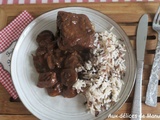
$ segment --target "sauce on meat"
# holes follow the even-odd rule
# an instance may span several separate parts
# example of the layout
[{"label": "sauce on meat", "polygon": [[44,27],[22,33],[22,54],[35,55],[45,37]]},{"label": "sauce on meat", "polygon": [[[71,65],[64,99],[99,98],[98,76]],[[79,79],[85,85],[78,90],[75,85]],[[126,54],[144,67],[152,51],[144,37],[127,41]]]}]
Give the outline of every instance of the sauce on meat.
[{"label": "sauce on meat", "polygon": [[39,79],[37,85],[38,87],[42,88],[46,88],[47,91],[50,96],[54,96],[61,95],[68,98],[71,98],[77,95],[77,94],[76,90],[72,89],[72,85],[76,82],[79,76],[75,70],[75,69],[84,64],[84,62],[90,59],[90,50],[93,46],[93,44],[94,36],[95,32],[89,19],[86,15],[80,14],[71,13],[62,11],[59,11],[57,17],[57,32],[55,36],[51,31],[47,30],[43,31],[38,35],[36,40],[38,44],[39,47],[37,48],[36,53],[33,57],[34,65],[36,69],[39,74]]}]

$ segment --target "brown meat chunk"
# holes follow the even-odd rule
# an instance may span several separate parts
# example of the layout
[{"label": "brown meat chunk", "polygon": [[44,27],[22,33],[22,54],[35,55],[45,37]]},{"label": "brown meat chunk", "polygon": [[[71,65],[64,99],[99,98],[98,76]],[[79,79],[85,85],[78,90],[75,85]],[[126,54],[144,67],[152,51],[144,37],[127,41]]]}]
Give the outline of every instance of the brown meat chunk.
[{"label": "brown meat chunk", "polygon": [[82,62],[82,59],[80,55],[75,51],[74,52],[68,55],[67,56],[64,62],[64,67],[67,68],[73,68],[73,69],[77,67],[81,66]]},{"label": "brown meat chunk", "polygon": [[63,69],[61,72],[61,83],[66,86],[69,87],[71,87],[77,80],[77,71],[76,73],[75,69]]},{"label": "brown meat chunk", "polygon": [[57,82],[56,73],[52,72],[48,72],[46,73],[41,73],[39,74],[39,78],[37,86],[41,88],[44,88],[54,86]]},{"label": "brown meat chunk", "polygon": [[61,11],[58,12],[57,21],[57,30],[58,30],[57,34],[59,37],[58,42],[58,46],[59,44],[60,49],[65,50],[70,49],[74,47],[76,49],[80,49],[89,48],[93,47],[93,43],[95,31],[93,29],[91,22],[87,16],[83,14],[78,14],[72,13]]},{"label": "brown meat chunk", "polygon": [[72,87],[64,87],[62,92],[62,96],[68,98],[72,98],[76,96],[77,94],[76,90],[72,89]]},{"label": "brown meat chunk", "polygon": [[64,54],[62,53],[63,52],[58,49],[55,49],[53,53],[50,53],[46,55],[47,63],[50,70],[57,69],[57,68],[61,68],[62,66],[63,59],[65,58]]},{"label": "brown meat chunk", "polygon": [[47,88],[47,91],[50,96],[56,96],[61,94],[62,90],[62,85],[59,83],[55,84],[54,86]]},{"label": "brown meat chunk", "polygon": [[42,31],[37,37],[36,40],[39,45],[39,46],[43,47],[47,47],[47,45],[52,43],[54,40],[55,39],[53,33],[52,32],[48,30],[46,30]]},{"label": "brown meat chunk", "polygon": [[33,54],[33,59],[34,65],[38,73],[42,73],[50,71],[49,70],[47,63],[44,57],[44,55],[34,56]]},{"label": "brown meat chunk", "polygon": [[50,70],[51,68],[51,70],[55,68],[56,65],[53,59],[53,55],[51,54],[47,56],[47,63]]},{"label": "brown meat chunk", "polygon": [[40,56],[45,55],[45,54],[47,51],[48,50],[44,47],[38,47],[36,51],[36,56]]}]

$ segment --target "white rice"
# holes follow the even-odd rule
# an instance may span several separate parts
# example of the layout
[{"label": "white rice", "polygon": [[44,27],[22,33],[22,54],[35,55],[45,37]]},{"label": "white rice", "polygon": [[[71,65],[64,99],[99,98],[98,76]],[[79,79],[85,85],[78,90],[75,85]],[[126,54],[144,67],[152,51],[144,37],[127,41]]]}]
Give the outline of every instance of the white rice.
[{"label": "white rice", "polygon": [[119,99],[119,95],[121,91],[122,85],[124,84],[122,80],[126,69],[124,55],[125,57],[125,48],[124,44],[120,43],[116,36],[112,32],[104,31],[105,32],[95,34],[94,49],[90,51],[94,58],[88,61],[82,66],[76,69],[77,72],[81,72],[83,74],[83,78],[77,80],[77,81],[73,86],[73,88],[77,90],[78,93],[83,93],[86,99],[86,106],[89,111],[94,115],[96,115],[100,112],[104,110],[108,110],[112,104],[118,101]]}]

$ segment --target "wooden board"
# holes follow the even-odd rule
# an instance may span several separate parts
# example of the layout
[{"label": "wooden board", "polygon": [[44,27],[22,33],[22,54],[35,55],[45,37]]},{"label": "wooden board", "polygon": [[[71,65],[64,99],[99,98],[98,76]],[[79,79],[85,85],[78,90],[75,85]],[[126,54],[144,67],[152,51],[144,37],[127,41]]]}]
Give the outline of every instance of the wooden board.
[{"label": "wooden board", "polygon": [[[76,3],[54,4],[32,5],[4,5],[0,6],[0,30],[2,29],[8,24],[18,15],[23,11],[26,10],[33,16],[36,18],[38,16],[48,11],[53,10],[57,8],[72,6],[81,6],[91,8],[99,11],[103,13],[111,18],[117,22],[127,34],[130,40],[134,50],[136,46],[135,42],[137,25],[140,18],[144,13],[147,13],[149,17],[147,43],[145,57],[145,62],[143,76],[142,97],[142,106],[143,120],[150,120],[152,116],[153,117],[155,118],[152,120],[159,120],[160,118],[160,84],[158,87],[158,103],[157,107],[150,107],[144,104],[147,86],[148,84],[150,73],[154,57],[155,50],[157,43],[157,34],[152,28],[152,22],[156,11],[160,3],[154,3],[150,2],[148,3],[144,3],[138,2],[140,3]],[[20,100],[13,100],[9,95],[5,89],[0,84],[0,120],[11,120],[9,119],[16,120],[39,120],[34,116],[28,111]],[[114,120],[129,120],[131,113],[134,89],[133,90],[130,96],[124,105],[112,116],[107,120],[112,120],[114,117]],[[159,115],[158,118],[157,118],[152,115]]]}]

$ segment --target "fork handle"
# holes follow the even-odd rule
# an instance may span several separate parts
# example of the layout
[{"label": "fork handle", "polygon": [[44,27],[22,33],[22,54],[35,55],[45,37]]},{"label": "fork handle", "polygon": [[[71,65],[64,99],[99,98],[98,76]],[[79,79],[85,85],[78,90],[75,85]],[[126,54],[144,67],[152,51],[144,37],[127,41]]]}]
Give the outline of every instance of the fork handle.
[{"label": "fork handle", "polygon": [[154,61],[152,67],[151,73],[150,75],[149,82],[147,90],[145,104],[150,105],[148,106],[156,107],[157,105],[157,97],[158,87],[158,83],[160,72],[160,33],[158,36],[158,44],[156,50]]}]

